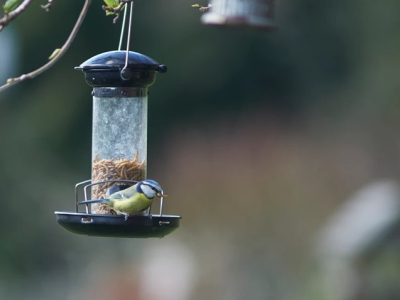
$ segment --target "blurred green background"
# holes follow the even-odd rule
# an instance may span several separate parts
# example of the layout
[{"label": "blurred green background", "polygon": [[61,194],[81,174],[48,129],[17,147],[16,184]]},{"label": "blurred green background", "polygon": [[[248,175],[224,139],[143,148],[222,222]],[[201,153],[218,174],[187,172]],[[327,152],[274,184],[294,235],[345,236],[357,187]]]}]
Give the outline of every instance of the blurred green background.
[{"label": "blurred green background", "polygon": [[[70,49],[55,66],[35,79],[21,83],[0,94],[0,185],[2,213],[0,219],[0,299],[164,299],[255,299],[399,299],[400,258],[399,231],[378,242],[370,233],[375,255],[339,258],[351,270],[350,293],[338,293],[333,287],[338,279],[325,268],[325,259],[316,258],[317,237],[331,216],[357,191],[375,182],[390,180],[396,187],[400,174],[400,33],[400,2],[395,0],[378,1],[368,0],[277,0],[276,21],[280,29],[275,33],[207,27],[200,23],[200,13],[187,0],[165,1],[148,0],[135,2],[131,48],[169,66],[167,74],[158,74],[157,81],[150,89],[149,104],[148,175],[162,184],[167,194],[166,212],[183,216],[180,229],[161,240],[115,239],[78,236],[65,231],[55,221],[54,211],[72,211],[74,207],[74,184],[90,177],[91,159],[91,88],[86,84],[82,73],[73,69],[95,54],[117,49],[121,24],[114,25],[101,8],[101,1],[94,1],[80,31]],[[45,63],[50,54],[64,43],[83,5],[83,1],[57,1],[49,15],[39,8],[41,1],[35,1],[28,10],[0,33],[0,81],[29,72]],[[389,220],[383,232],[395,232],[399,226]]]}]

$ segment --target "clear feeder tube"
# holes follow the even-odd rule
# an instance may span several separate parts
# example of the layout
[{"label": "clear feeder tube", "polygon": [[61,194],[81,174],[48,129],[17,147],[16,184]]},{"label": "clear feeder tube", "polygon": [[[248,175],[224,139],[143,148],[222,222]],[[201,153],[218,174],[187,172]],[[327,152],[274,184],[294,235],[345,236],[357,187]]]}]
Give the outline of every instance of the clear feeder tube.
[{"label": "clear feeder tube", "polygon": [[[93,105],[92,160],[92,183],[108,180],[118,180],[120,179],[140,181],[145,179],[147,174],[147,126],[148,104],[147,89],[143,88],[94,88]],[[125,184],[124,183],[110,182],[93,186],[92,191],[92,199],[98,199],[106,198],[108,188],[115,185]],[[93,213],[109,213],[109,208],[105,205],[93,205]],[[132,94],[131,98],[126,96],[122,97],[114,96],[121,94]],[[110,97],[107,95],[115,95]]]}]

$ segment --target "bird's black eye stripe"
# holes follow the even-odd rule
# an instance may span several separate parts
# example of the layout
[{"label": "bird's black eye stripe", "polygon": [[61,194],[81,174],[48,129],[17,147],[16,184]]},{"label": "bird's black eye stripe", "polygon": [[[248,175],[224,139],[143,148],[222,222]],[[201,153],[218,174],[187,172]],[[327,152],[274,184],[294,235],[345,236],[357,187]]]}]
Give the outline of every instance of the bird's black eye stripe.
[{"label": "bird's black eye stripe", "polygon": [[158,189],[151,185],[146,184],[146,186],[150,187],[151,189],[157,193],[159,192]]}]

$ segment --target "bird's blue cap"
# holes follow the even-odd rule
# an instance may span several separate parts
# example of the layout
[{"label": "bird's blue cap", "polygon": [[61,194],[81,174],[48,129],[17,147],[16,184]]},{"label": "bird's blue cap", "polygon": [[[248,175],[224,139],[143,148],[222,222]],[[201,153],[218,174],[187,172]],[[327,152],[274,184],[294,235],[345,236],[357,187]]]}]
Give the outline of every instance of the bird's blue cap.
[{"label": "bird's blue cap", "polygon": [[161,186],[155,181],[150,179],[147,179],[143,181],[143,183],[151,185],[161,190]]}]

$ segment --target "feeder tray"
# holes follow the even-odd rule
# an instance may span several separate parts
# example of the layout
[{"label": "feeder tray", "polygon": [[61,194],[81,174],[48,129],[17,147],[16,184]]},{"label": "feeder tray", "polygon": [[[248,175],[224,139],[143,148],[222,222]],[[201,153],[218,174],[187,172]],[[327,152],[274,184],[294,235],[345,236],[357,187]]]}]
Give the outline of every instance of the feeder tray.
[{"label": "feeder tray", "polygon": [[149,238],[156,237],[161,238],[171,233],[179,227],[179,222],[181,217],[177,216],[168,215],[130,216],[125,222],[123,216],[91,214],[67,212],[55,212],[57,218],[57,222],[64,228],[72,233],[91,236],[110,237],[143,238]]},{"label": "feeder tray", "polygon": [[[142,238],[161,238],[171,233],[179,227],[181,217],[174,215],[162,215],[163,205],[163,198],[161,198],[160,205],[160,212],[156,215],[151,214],[151,207],[146,215],[130,215],[126,221],[124,216],[118,215],[114,215],[92,214],[90,210],[90,204],[86,204],[86,212],[80,212],[78,209],[78,188],[84,185],[84,194],[85,200],[88,200],[87,195],[87,189],[94,185],[112,182],[137,183],[137,181],[129,180],[109,180],[95,183],[91,183],[91,180],[87,180],[76,185],[75,190],[75,200],[76,212],[55,212],[57,222],[65,229],[73,233],[90,236],[109,237]],[[114,190],[119,187],[126,188],[126,186],[112,186]]]}]

